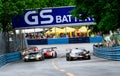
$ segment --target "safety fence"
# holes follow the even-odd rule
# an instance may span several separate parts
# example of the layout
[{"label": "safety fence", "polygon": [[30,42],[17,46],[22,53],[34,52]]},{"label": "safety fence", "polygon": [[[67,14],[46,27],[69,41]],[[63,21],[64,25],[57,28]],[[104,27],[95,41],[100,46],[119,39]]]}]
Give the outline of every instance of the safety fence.
[{"label": "safety fence", "polygon": [[69,43],[69,39],[67,38],[56,38],[54,39],[48,39],[48,44],[68,44]]},{"label": "safety fence", "polygon": [[42,39],[27,39],[28,46],[29,45],[43,45],[56,44],[66,44],[79,43],[92,43],[103,42],[103,40],[102,36],[97,36],[93,37],[86,37],[72,38],[56,38]]},{"label": "safety fence", "polygon": [[100,47],[98,47],[94,45],[93,48],[94,55],[102,58],[113,60],[120,60],[120,46],[110,47],[106,48]]},{"label": "safety fence", "polygon": [[93,36],[95,37],[91,37],[89,38],[90,42],[90,43],[103,42],[103,37],[101,36]]},{"label": "safety fence", "polygon": [[6,63],[18,60],[20,60],[20,52],[12,52],[14,53],[9,53],[1,55],[0,56],[0,67],[6,64]]}]

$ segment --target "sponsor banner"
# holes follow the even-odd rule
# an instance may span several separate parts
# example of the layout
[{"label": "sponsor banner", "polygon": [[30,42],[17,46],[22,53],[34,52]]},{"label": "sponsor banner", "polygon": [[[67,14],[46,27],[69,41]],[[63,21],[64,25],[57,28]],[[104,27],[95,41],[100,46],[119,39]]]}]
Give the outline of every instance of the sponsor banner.
[{"label": "sponsor banner", "polygon": [[71,11],[76,7],[73,6],[69,6],[71,7],[60,7],[50,8],[46,8],[34,10],[25,10],[24,15],[22,16],[18,15],[12,19],[12,22],[13,28],[22,28],[37,27],[43,27],[58,26],[73,25],[82,25],[80,24],[85,25],[83,24],[87,25],[91,23],[94,23],[94,19],[91,17],[86,18],[84,21],[79,19],[76,18],[78,17],[74,17],[71,15]]}]

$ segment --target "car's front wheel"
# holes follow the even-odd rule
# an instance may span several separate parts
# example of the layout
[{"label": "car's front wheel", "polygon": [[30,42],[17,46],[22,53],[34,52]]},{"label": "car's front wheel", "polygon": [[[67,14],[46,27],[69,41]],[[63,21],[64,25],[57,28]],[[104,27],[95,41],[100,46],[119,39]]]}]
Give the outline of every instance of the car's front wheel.
[{"label": "car's front wheel", "polygon": [[67,62],[68,61],[72,61],[73,59],[73,58],[69,56],[70,57],[66,57]]},{"label": "car's front wheel", "polygon": [[86,57],[87,60],[90,60],[91,58],[90,54],[89,56]]},{"label": "car's front wheel", "polygon": [[71,57],[69,57],[69,61],[72,61],[74,59]]},{"label": "car's front wheel", "polygon": [[24,59],[24,62],[28,62],[28,59]]},{"label": "car's front wheel", "polygon": [[69,58],[67,57],[66,56],[66,60],[69,61]]},{"label": "car's front wheel", "polygon": [[43,55],[42,60],[45,60],[45,57]]}]

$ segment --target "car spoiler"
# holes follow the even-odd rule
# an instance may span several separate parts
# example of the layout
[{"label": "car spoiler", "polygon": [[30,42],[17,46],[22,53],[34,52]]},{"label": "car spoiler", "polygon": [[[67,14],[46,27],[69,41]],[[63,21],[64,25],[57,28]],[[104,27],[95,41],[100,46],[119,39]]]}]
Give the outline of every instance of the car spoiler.
[{"label": "car spoiler", "polygon": [[41,48],[44,49],[53,49],[51,48],[55,49],[58,47],[49,47],[47,48]]}]

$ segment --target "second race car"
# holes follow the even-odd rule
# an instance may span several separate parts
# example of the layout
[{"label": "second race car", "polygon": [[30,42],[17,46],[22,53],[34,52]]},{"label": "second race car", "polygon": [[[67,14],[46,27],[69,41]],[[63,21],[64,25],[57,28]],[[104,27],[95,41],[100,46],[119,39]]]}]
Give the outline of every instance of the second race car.
[{"label": "second race car", "polygon": [[57,56],[56,47],[52,47],[48,48],[42,48],[41,50],[46,58],[49,57],[56,58]]}]

